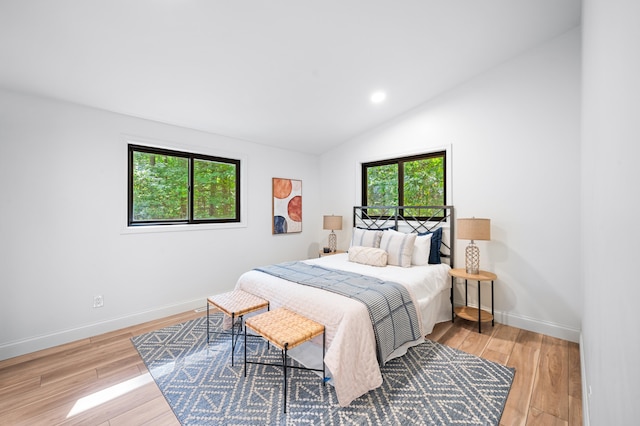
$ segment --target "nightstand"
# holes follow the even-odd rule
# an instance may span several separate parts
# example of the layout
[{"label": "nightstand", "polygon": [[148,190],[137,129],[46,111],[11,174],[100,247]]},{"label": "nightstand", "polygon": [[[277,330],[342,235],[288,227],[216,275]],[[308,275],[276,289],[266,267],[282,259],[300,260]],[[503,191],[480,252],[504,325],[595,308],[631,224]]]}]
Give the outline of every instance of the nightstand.
[{"label": "nightstand", "polygon": [[333,252],[325,253],[321,250],[320,252],[319,250],[319,256],[317,257],[323,257],[338,254],[342,253],[346,253],[346,251],[337,250]]},{"label": "nightstand", "polygon": [[[491,272],[481,270],[478,274],[468,274],[464,268],[459,268],[448,271],[451,278],[451,292],[452,314],[452,323],[454,320],[455,316],[472,321],[478,321],[478,330],[481,334],[481,323],[490,321],[494,326],[494,282],[497,278],[497,275]],[[465,306],[458,307],[454,308],[454,282],[457,277],[465,280]],[[491,282],[491,313],[485,310],[481,309],[481,282]],[[468,307],[468,280],[478,281],[478,308]]]}]

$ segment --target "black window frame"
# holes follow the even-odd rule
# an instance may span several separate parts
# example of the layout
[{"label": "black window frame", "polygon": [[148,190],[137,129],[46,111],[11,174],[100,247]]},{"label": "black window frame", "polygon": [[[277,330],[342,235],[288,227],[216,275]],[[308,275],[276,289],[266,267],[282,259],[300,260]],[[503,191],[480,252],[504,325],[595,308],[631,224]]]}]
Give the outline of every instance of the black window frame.
[{"label": "black window frame", "polygon": [[[361,198],[362,206],[368,206],[368,169],[374,167],[385,166],[395,164],[398,166],[398,206],[405,206],[404,197],[404,163],[438,157],[442,157],[443,165],[443,205],[447,206],[447,150],[433,152],[408,156],[369,162],[361,164]],[[424,219],[422,216],[417,219]],[[399,212],[402,214],[405,212]]]},{"label": "black window frame", "polygon": [[[190,152],[167,149],[134,144],[128,144],[128,195],[127,220],[128,226],[132,227],[162,225],[207,224],[230,223],[241,223],[241,161],[238,159],[233,159]],[[186,158],[188,161],[188,181],[187,185],[188,197],[188,216],[186,220],[182,219],[133,221],[133,204],[134,190],[133,186],[134,152],[140,152],[149,154],[153,154]],[[235,165],[235,218],[213,219],[194,219],[194,193],[193,189],[194,173],[194,160],[202,160]]]}]

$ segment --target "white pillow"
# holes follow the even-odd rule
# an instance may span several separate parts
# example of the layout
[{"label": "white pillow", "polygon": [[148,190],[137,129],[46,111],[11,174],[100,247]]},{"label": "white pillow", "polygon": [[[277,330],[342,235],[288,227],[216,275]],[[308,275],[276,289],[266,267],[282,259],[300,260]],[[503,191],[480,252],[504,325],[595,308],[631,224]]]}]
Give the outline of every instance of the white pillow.
[{"label": "white pillow", "polygon": [[425,235],[417,235],[415,241],[414,247],[412,255],[412,259],[411,264],[419,266],[428,265],[430,255],[431,247],[431,240],[432,234],[427,234]]},{"label": "white pillow", "polygon": [[349,247],[348,253],[349,261],[363,264],[373,266],[383,267],[387,266],[387,252],[379,248],[356,246]]},{"label": "white pillow", "polygon": [[371,230],[356,228],[354,228],[352,237],[351,246],[358,246],[378,248],[380,247],[380,243],[383,232],[376,230]]},{"label": "white pillow", "polygon": [[388,255],[388,264],[398,266],[407,267],[411,267],[412,256],[417,233],[407,234],[392,230],[387,230],[383,232],[380,244],[380,248],[386,251]]}]

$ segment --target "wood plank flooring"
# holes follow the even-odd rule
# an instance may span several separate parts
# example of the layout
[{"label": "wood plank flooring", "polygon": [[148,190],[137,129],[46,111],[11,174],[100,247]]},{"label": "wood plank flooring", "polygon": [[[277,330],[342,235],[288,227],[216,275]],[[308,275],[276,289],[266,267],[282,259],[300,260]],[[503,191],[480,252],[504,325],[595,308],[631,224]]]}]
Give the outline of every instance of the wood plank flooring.
[{"label": "wood plank flooring", "polygon": [[[130,337],[202,316],[205,313],[189,311],[184,313],[22,356],[0,362],[0,423],[10,425],[179,425],[168,404],[151,378],[142,360],[130,341]],[[456,319],[455,325],[450,322],[438,324],[428,338],[473,354],[516,368],[516,374],[502,418],[501,425],[582,425],[580,361],[578,344],[503,325],[483,323],[483,334],[477,334],[477,323]],[[105,395],[107,389],[114,391],[127,386],[126,392],[102,400],[96,406],[91,399]]]},{"label": "wood plank flooring", "polygon": [[522,425],[582,425],[582,404],[579,349],[578,344],[500,324],[491,327],[488,323],[483,324],[483,335],[477,334],[477,323],[456,319],[454,326],[449,322],[437,324],[432,334],[426,337],[444,344],[508,366],[516,368],[516,373],[500,424],[505,426]]}]

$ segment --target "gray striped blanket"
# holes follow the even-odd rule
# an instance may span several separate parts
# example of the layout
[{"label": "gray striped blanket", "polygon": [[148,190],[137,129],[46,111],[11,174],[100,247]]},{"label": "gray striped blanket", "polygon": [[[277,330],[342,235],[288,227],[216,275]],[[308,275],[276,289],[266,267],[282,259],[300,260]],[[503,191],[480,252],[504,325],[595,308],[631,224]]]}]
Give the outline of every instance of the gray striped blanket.
[{"label": "gray striped blanket", "polygon": [[293,282],[326,290],[360,301],[367,307],[373,327],[377,346],[377,358],[379,363],[382,367],[386,359],[393,351],[405,343],[416,340],[421,337],[417,312],[407,289],[401,284],[355,273],[327,268],[302,262],[287,262],[256,268],[256,270]]}]

